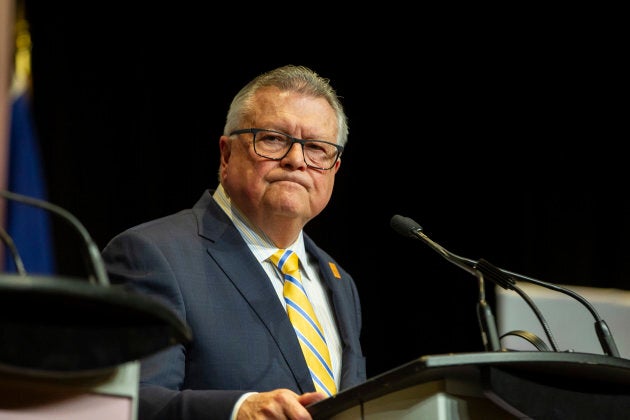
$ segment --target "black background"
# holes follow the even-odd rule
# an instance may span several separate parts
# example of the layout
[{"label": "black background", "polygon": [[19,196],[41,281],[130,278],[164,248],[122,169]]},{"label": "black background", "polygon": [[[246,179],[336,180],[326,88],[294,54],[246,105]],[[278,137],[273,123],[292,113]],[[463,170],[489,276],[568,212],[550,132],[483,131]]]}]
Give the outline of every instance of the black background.
[{"label": "black background", "polygon": [[[344,17],[321,4],[311,11],[251,10],[250,6],[168,5],[145,4],[26,2],[33,44],[34,110],[49,183],[49,199],[79,217],[100,248],[126,227],[192,206],[205,189],[217,186],[218,143],[231,97],[255,75],[283,64],[304,64],[330,79],[345,103],[351,133],[330,206],[305,229],[354,276],[362,298],[364,325],[363,340],[370,377],[422,355],[483,350],[475,309],[478,297],[476,279],[453,265],[419,241],[401,237],[389,227],[395,213],[415,219],[432,239],[454,253],[473,259],[484,258],[502,268],[558,284],[630,289],[627,236],[629,226],[626,143],[627,95],[622,94],[623,54],[618,54],[611,29],[562,15],[500,13],[489,18],[482,10],[459,10],[437,15],[427,10],[412,14],[402,9],[364,11]],[[60,273],[83,275],[78,236],[57,220],[54,225]]]}]

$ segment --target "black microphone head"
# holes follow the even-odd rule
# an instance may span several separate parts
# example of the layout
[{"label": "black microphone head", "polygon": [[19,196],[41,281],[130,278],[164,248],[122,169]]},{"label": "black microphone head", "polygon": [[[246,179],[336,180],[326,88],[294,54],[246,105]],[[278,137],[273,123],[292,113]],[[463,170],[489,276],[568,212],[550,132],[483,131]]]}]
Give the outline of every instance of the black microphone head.
[{"label": "black microphone head", "polygon": [[390,225],[395,231],[404,236],[412,237],[416,238],[415,232],[421,231],[423,229],[420,225],[410,218],[398,215],[394,215],[390,221]]}]

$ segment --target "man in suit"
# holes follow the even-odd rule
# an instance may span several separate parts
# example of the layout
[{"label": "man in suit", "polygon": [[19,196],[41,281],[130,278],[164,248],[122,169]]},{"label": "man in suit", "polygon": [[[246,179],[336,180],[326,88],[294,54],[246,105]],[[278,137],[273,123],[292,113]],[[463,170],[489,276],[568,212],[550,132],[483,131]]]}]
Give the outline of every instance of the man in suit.
[{"label": "man in suit", "polygon": [[[133,227],[113,238],[102,252],[111,282],[154,296],[174,310],[193,330],[192,344],[172,346],[142,360],[139,399],[139,419],[188,419],[311,418],[306,406],[366,380],[365,360],[360,346],[361,310],[357,288],[351,276],[329,255],[317,246],[302,228],[325,208],[331,197],[341,155],[348,136],[347,116],[330,82],[307,67],[288,65],[269,71],[249,82],[232,100],[219,146],[221,153],[218,188],[205,191],[193,208]],[[287,278],[271,257],[278,250],[291,250],[299,257],[300,284],[310,303],[329,356],[320,360],[334,383],[325,386],[305,355],[304,338],[287,315],[290,305],[283,294]]]}]

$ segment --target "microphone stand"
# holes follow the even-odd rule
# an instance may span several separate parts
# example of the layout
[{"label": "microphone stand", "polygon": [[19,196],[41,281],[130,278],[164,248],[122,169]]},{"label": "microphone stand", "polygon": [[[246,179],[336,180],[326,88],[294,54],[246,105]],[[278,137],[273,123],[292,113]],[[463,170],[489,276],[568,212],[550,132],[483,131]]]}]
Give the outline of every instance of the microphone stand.
[{"label": "microphone stand", "polygon": [[477,315],[481,331],[483,344],[486,351],[500,351],[502,350],[495,319],[490,306],[485,299],[485,288],[483,275],[480,271],[476,270],[479,286],[479,300],[477,304]]},{"label": "microphone stand", "polygon": [[476,261],[462,257],[447,251],[424,234],[421,226],[411,219],[403,216],[396,215],[392,217],[390,224],[393,228],[402,235],[421,239],[440,254],[447,260],[473,274],[478,270],[484,272],[495,282],[502,287],[514,290],[522,296],[534,311],[543,326],[553,348],[557,351],[557,347],[549,329],[540,312],[529,298],[525,298],[525,293],[515,285],[514,277],[567,295],[572,297],[586,307],[595,319],[595,329],[604,354],[616,357],[621,357],[609,327],[596,310],[584,297],[571,290],[523,275],[499,268],[493,266],[484,260]]},{"label": "microphone stand", "polygon": [[[510,289],[516,291],[525,301],[530,307],[538,319],[549,341],[553,351],[558,352],[558,346],[547,322],[537,306],[525,292],[517,286],[512,278],[508,277],[499,269],[485,260],[481,258],[475,265],[476,269],[484,273],[497,285],[505,289]],[[540,350],[547,351],[546,345],[539,338],[532,334],[521,334],[521,332],[510,332],[505,335],[515,334],[519,335],[526,339],[536,346]]]},{"label": "microphone stand", "polygon": [[485,296],[485,285],[483,272],[465,263],[460,258],[453,258],[454,255],[433,241],[420,230],[413,231],[413,234],[421,239],[441,255],[447,260],[478,278],[479,290],[479,299],[477,305],[477,314],[483,342],[486,351],[498,351],[502,350],[500,344],[498,332],[495,319],[490,306],[487,302]]}]

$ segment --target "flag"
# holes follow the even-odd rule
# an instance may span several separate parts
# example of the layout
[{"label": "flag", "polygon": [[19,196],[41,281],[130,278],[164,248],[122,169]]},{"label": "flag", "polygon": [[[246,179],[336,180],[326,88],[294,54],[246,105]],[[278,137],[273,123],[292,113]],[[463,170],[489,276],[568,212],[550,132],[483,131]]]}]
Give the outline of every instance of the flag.
[{"label": "flag", "polygon": [[[47,201],[47,188],[44,175],[42,156],[33,118],[30,99],[30,83],[31,43],[28,24],[22,13],[18,10],[16,24],[16,46],[14,74],[11,89],[12,100],[10,122],[8,175],[8,191]],[[14,201],[6,200],[6,231],[13,241],[27,273],[32,274],[53,274],[56,268],[54,255],[50,215],[47,210]],[[17,272],[14,258],[9,249],[5,247],[4,272]]]}]

